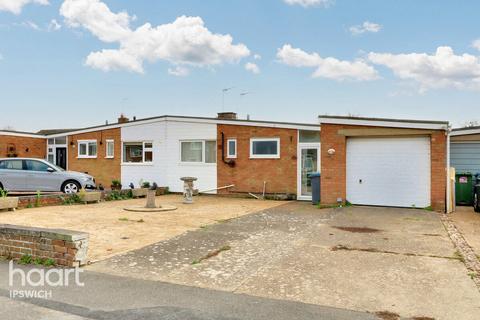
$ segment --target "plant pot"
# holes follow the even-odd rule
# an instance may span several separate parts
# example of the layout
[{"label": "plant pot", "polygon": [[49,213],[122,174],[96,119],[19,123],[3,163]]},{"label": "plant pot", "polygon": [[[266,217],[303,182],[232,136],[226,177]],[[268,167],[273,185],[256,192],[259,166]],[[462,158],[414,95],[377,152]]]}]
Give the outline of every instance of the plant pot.
[{"label": "plant pot", "polygon": [[80,194],[79,195],[81,199],[84,203],[95,202],[100,202],[102,194],[103,193],[94,191],[92,192],[87,192]]},{"label": "plant pot", "polygon": [[148,190],[147,188],[134,188],[136,189],[131,189],[132,193],[132,195],[134,198],[145,197],[147,196]]},{"label": "plant pot", "polygon": [[0,210],[5,209],[12,210],[14,211],[18,206],[19,197],[1,197],[0,200]]},{"label": "plant pot", "polygon": [[119,191],[122,190],[122,185],[111,185],[110,188],[111,186],[111,190],[115,190]]},{"label": "plant pot", "polygon": [[156,191],[156,195],[158,196],[167,194],[168,192],[168,187],[158,187]]}]

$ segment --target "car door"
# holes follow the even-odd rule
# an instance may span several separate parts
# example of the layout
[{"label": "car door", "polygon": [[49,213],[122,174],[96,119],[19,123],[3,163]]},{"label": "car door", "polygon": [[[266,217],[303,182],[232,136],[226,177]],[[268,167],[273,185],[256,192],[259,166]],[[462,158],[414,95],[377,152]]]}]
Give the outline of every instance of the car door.
[{"label": "car door", "polygon": [[15,191],[21,191],[25,190],[26,174],[24,170],[24,164],[23,160],[19,159],[0,160],[0,181],[6,190]]},{"label": "car door", "polygon": [[27,171],[26,184],[26,189],[30,191],[60,191],[59,180],[60,179],[57,170],[56,170],[44,162],[36,160],[25,160],[25,166]]}]

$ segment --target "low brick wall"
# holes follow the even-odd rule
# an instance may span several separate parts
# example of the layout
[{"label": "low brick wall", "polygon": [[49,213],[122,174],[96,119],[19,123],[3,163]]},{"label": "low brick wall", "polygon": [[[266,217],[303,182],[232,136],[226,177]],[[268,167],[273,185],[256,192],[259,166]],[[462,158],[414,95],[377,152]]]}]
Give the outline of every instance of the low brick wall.
[{"label": "low brick wall", "polygon": [[52,229],[28,227],[12,225],[0,224],[0,256],[9,258],[18,259],[25,255],[30,255],[34,258],[53,259],[57,265],[62,266],[73,267],[83,265],[87,263],[87,255],[89,235],[86,233],[60,229]]},{"label": "low brick wall", "polygon": [[19,196],[19,203],[18,207],[21,208],[33,207],[38,206],[48,206],[61,205],[67,196],[63,195],[43,195],[38,198],[38,200],[36,195],[28,196]]}]

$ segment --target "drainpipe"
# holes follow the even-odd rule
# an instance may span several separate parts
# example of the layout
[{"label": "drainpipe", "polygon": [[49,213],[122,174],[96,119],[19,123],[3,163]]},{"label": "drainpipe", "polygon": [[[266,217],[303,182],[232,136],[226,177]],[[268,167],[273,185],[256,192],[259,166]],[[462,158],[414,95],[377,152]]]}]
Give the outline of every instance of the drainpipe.
[{"label": "drainpipe", "polygon": [[453,202],[450,208],[451,198],[451,187],[450,170],[450,138],[451,128],[449,125],[446,132],[447,136],[447,147],[446,145],[447,151],[447,164],[446,162],[447,170],[447,189],[446,202],[447,200],[446,209],[446,213],[450,213],[453,212],[453,209],[455,205]]}]

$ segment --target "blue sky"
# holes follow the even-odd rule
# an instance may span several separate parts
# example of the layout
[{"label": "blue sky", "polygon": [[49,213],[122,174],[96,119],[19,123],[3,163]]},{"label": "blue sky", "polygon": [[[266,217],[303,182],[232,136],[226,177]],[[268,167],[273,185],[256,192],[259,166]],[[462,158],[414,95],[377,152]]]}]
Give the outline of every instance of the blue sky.
[{"label": "blue sky", "polygon": [[[178,1],[152,0],[18,0],[26,4],[20,8],[12,8],[8,0],[0,0],[0,128],[11,127],[17,130],[32,131],[44,128],[81,127],[112,121],[122,112],[138,118],[165,114],[211,116],[222,110],[222,88],[235,87],[225,94],[225,111],[237,111],[242,118],[249,114],[252,119],[305,122],[315,123],[319,114],[353,114],[362,116],[449,120],[456,126],[470,120],[479,120],[480,76],[480,43],[474,43],[480,36],[480,1],[356,1],[339,0],[309,6],[287,3],[283,0]],[[144,33],[134,31],[148,22],[152,27]],[[258,74],[245,69],[246,63],[257,65]],[[198,19],[177,20],[181,16],[202,18]],[[185,30],[182,21],[195,27]],[[190,39],[202,39],[202,44],[192,43]],[[155,31],[154,27],[173,24]],[[182,39],[186,32],[192,38]]]}]

